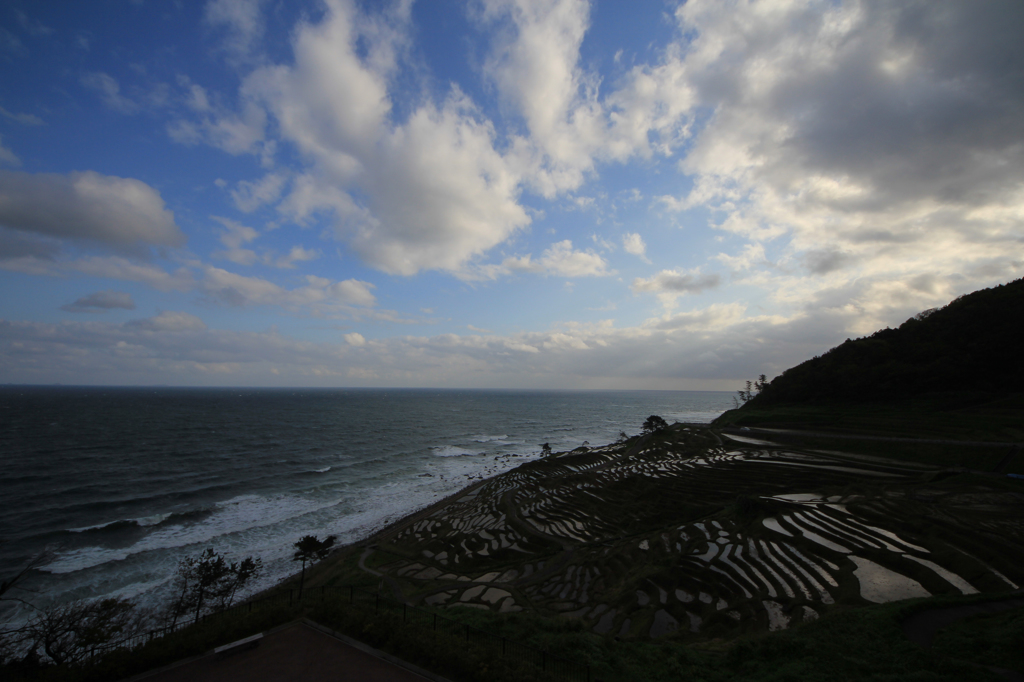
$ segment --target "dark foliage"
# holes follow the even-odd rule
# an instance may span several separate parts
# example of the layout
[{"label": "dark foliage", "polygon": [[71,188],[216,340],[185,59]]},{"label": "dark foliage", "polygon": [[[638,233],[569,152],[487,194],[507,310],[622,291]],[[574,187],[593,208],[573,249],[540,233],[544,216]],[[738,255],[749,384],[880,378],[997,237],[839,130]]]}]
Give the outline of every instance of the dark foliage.
[{"label": "dark foliage", "polygon": [[642,433],[646,434],[655,433],[668,427],[666,420],[657,415],[652,415],[647,418],[642,427]]},{"label": "dark foliage", "polygon": [[24,640],[28,644],[33,658],[41,650],[45,657],[57,665],[83,662],[94,648],[101,646],[119,637],[130,636],[136,627],[133,610],[134,606],[128,599],[110,598],[88,602],[73,602],[48,609],[32,620],[25,629]]},{"label": "dark foliage", "polygon": [[175,575],[176,598],[170,606],[169,618],[173,624],[183,615],[191,614],[196,623],[204,611],[220,611],[230,606],[237,592],[256,579],[262,571],[262,561],[258,558],[248,557],[240,562],[229,563],[220,555],[210,548],[198,557],[187,557],[180,562]]},{"label": "dark foliage", "polygon": [[847,341],[826,353],[787,370],[744,404],[761,408],[782,404],[809,403],[856,403],[911,398],[923,395],[957,393],[961,399],[982,400],[1021,391],[1024,384],[1024,356],[1021,351],[1021,342],[1024,337],[1024,279],[959,297],[942,309],[926,311],[906,321],[897,329],[884,329],[864,338]]},{"label": "dark foliage", "polygon": [[306,535],[294,544],[296,550],[293,556],[293,561],[302,561],[302,569],[300,581],[300,588],[299,592],[301,597],[304,586],[304,576],[305,568],[307,561],[311,564],[326,557],[336,541],[336,536],[330,535],[322,541],[318,539],[315,535]]},{"label": "dark foliage", "polygon": [[765,374],[761,374],[755,382],[747,381],[745,390],[737,390],[738,398],[734,398],[734,402],[738,408],[740,404],[745,404],[751,400],[767,387],[769,383]]}]

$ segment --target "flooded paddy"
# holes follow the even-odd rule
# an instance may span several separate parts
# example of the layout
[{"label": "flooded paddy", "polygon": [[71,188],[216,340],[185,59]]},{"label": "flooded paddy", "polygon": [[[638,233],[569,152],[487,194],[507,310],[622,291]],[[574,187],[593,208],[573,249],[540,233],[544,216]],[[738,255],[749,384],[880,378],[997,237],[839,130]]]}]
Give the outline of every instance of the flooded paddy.
[{"label": "flooded paddy", "polygon": [[[978,529],[1020,541],[1020,520],[1000,504],[998,491],[966,493],[930,487],[938,493],[928,505],[917,501],[915,490],[938,470],[826,453],[785,450],[755,439],[734,436],[727,447],[710,431],[677,429],[666,436],[578,450],[525,464],[393,529],[380,542],[391,556],[407,557],[377,568],[395,578],[409,599],[438,607],[471,606],[504,613],[521,610],[580,620],[595,633],[623,637],[672,637],[755,630],[777,630],[817,618],[837,604],[868,605],[944,593],[959,594],[1005,590],[1020,577],[1022,562],[988,550],[978,540]],[[942,534],[921,532],[937,523],[944,523]],[[736,500],[751,500],[741,509]]]}]

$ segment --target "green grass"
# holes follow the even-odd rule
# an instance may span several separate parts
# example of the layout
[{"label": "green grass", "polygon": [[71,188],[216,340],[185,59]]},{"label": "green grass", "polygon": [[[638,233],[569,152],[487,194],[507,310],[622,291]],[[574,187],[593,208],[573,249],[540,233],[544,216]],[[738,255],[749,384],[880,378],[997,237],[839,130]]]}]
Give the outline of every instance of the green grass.
[{"label": "green grass", "polygon": [[453,637],[433,632],[429,608],[404,618],[400,608],[375,610],[370,602],[351,605],[344,599],[308,603],[306,608],[270,608],[248,615],[216,619],[152,643],[136,651],[109,655],[99,666],[80,668],[46,668],[22,674],[12,669],[3,669],[4,679],[67,682],[120,679],[205,652],[218,645],[278,626],[304,614],[324,625],[457,682],[503,682],[564,679],[546,673],[519,657],[501,657],[500,637],[521,642],[571,661],[591,666],[591,679],[609,682],[686,680],[716,682],[727,680],[825,682],[911,680],[997,680],[1002,678],[963,661],[983,662],[1017,670],[1024,669],[1024,610],[968,619],[940,633],[932,650],[923,649],[906,640],[899,624],[905,617],[923,609],[989,600],[993,595],[947,596],[861,608],[831,610],[819,620],[781,632],[741,636],[732,640],[699,638],[682,631],[657,641],[625,640],[589,633],[580,621],[524,613],[503,615],[480,611],[438,610],[439,614],[495,635],[500,639],[471,636],[468,642],[456,627]]},{"label": "green grass", "polygon": [[1024,608],[1018,608],[1013,610],[998,614],[974,616],[955,623],[938,633],[933,643],[933,647],[951,657],[1009,669],[1024,673]]},{"label": "green grass", "polygon": [[[999,676],[938,654],[939,649],[925,650],[906,640],[899,623],[909,613],[933,603],[960,603],[959,599],[946,598],[834,611],[818,621],[783,632],[743,637],[730,641],[721,640],[681,641],[688,637],[683,633],[657,641],[617,641],[612,637],[601,637],[585,631],[577,621],[522,615],[500,616],[483,612],[459,613],[460,620],[513,639],[519,639],[577,661],[590,661],[592,679],[610,682],[640,680],[655,682],[681,679],[712,682],[739,680],[771,682],[788,680],[834,682],[861,680],[999,680]],[[367,624],[342,625],[372,638],[373,645],[392,649],[397,655],[458,680],[544,679],[527,668],[505,668],[499,657],[463,644],[450,651],[443,642],[440,649],[393,616],[372,618]],[[459,654],[467,662],[454,666],[448,659]],[[480,664],[490,658],[485,675]]]}]

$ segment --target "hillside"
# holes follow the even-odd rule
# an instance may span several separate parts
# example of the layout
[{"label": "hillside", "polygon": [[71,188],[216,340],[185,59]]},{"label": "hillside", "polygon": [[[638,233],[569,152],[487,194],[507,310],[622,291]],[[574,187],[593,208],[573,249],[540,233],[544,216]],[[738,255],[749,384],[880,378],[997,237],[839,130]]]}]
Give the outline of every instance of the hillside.
[{"label": "hillside", "polygon": [[[995,484],[939,484],[941,470],[921,463],[806,451],[677,424],[661,432],[598,448],[585,448],[524,464],[443,504],[393,525],[362,550],[317,576],[313,584],[387,581],[400,600],[439,607],[507,613],[523,611],[578,619],[593,633],[624,638],[725,636],[784,628],[791,623],[813,620],[838,605],[849,607],[919,596],[1012,590],[1022,581],[1016,495]],[[1001,540],[1003,549],[996,553],[978,534],[979,523]]]},{"label": "hillside", "polygon": [[739,410],[729,411],[715,422],[719,425],[777,425],[843,428],[893,434],[894,428],[903,435],[927,435],[984,440],[1024,440],[1024,359],[1019,348],[1024,337],[1024,278],[960,297],[943,307],[918,314],[895,329],[886,328],[866,337],[847,341],[824,354],[786,370]]}]

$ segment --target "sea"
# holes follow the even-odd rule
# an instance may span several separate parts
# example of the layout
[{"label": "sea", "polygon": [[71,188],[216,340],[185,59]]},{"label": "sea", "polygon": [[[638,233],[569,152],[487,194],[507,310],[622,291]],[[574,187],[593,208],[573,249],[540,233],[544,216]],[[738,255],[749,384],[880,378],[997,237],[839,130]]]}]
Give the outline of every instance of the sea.
[{"label": "sea", "polygon": [[260,557],[265,570],[253,590],[265,589],[296,572],[293,544],[303,535],[336,536],[339,544],[355,542],[398,519],[470,484],[540,456],[544,443],[556,451],[612,442],[623,432],[635,435],[648,415],[657,414],[669,421],[707,423],[733,405],[732,393],[677,391],[551,391],[392,389],[287,389],[51,387],[0,386],[0,579],[5,581],[32,566],[0,604],[0,623],[19,624],[32,616],[33,610],[75,600],[118,596],[157,608],[166,598],[179,561],[210,548],[229,558]]}]

